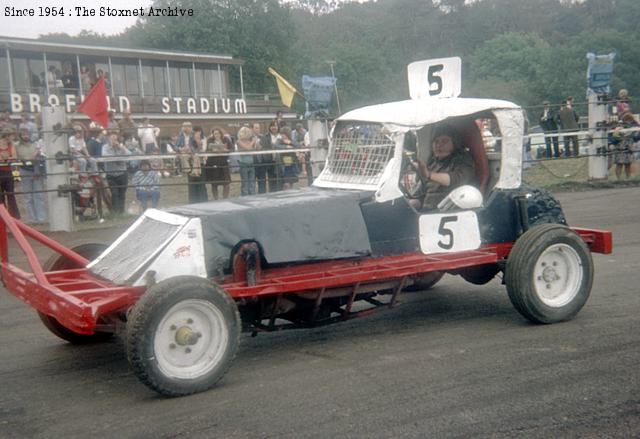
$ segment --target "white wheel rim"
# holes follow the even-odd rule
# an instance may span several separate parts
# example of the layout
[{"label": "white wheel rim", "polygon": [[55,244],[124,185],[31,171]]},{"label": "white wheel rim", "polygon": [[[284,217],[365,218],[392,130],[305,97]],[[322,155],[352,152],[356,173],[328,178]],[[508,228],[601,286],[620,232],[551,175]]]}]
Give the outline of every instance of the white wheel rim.
[{"label": "white wheel rim", "polygon": [[166,377],[182,379],[196,379],[209,373],[221,360],[227,348],[229,340],[229,333],[222,313],[214,304],[205,300],[191,299],[182,301],[170,308],[156,329],[154,339],[154,351],[159,369]]},{"label": "white wheel rim", "polygon": [[545,305],[556,308],[564,306],[571,302],[577,295],[581,286],[583,277],[583,268],[580,257],[574,248],[566,244],[556,244],[547,248],[540,256],[536,262],[534,272],[534,286],[538,296]]}]

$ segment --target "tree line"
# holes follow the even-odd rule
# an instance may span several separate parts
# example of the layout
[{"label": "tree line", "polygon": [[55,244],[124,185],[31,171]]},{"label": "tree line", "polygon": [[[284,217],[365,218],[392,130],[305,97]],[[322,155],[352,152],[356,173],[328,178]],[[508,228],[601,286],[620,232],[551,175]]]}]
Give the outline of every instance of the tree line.
[{"label": "tree line", "polygon": [[[364,105],[408,98],[406,65],[417,60],[460,55],[463,61],[463,96],[508,99],[533,110],[545,99],[557,104],[571,94],[578,103],[585,101],[586,86],[587,52],[603,53],[616,52],[612,90],[627,88],[632,95],[640,93],[640,2],[636,0],[537,0],[523,1],[501,0],[385,0],[358,2],[327,0],[193,0],[188,2],[195,15],[187,20],[170,17],[144,17],[122,34],[108,37],[85,31],[76,37],[59,34],[45,35],[44,39],[123,46],[223,53],[244,59],[244,83],[246,92],[276,92],[274,80],[266,71],[271,66],[299,87],[302,75],[330,75],[329,60],[335,61],[335,72],[343,111]],[[152,6],[165,7],[179,6],[185,2],[177,0],[155,0]],[[586,107],[577,105],[578,111],[586,115]]]}]

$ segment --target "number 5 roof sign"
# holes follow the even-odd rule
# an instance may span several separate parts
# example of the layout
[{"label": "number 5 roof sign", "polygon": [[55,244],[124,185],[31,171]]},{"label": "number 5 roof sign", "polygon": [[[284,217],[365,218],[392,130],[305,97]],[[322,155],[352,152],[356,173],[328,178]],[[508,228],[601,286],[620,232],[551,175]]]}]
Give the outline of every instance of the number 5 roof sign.
[{"label": "number 5 roof sign", "polygon": [[458,97],[461,92],[461,57],[451,57],[438,59],[420,61],[414,62],[408,65],[408,78],[410,95],[412,99],[416,99],[428,97]]}]

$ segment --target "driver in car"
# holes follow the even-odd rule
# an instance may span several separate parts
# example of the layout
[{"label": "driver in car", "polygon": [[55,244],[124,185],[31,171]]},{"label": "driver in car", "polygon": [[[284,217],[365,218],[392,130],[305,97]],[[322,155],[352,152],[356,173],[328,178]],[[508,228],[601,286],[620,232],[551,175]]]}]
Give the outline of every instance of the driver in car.
[{"label": "driver in car", "polygon": [[432,145],[432,155],[426,164],[422,159],[417,158],[418,170],[426,187],[424,199],[422,205],[422,209],[436,209],[438,204],[454,189],[461,186],[475,183],[474,161],[471,155],[461,143],[456,130],[452,126],[444,124],[437,127],[434,133]]}]

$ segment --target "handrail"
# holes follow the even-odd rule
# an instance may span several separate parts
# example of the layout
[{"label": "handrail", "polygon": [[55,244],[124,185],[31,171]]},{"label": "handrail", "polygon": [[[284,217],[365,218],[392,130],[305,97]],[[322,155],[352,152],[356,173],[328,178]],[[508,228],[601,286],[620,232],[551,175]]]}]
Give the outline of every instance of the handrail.
[{"label": "handrail", "polygon": [[[0,218],[6,227],[8,227],[18,244],[27,257],[28,262],[38,283],[42,285],[49,285],[41,265],[35,254],[33,249],[28,242],[20,229],[17,225],[18,221],[11,216],[4,205],[0,205]],[[6,231],[6,228],[3,229],[2,243],[3,247],[2,254],[4,258],[3,263],[8,263],[8,243]]]},{"label": "handrail", "polygon": [[45,235],[39,231],[28,226],[20,221],[16,221],[16,225],[22,230],[24,234],[42,244],[46,246],[76,263],[82,267],[85,267],[90,261],[77,253],[71,250]]},{"label": "handrail", "polygon": [[12,217],[4,205],[0,205],[0,217],[3,227],[0,227],[0,241],[2,260],[3,263],[8,263],[8,244],[7,227],[26,256],[28,262],[33,274],[40,285],[51,285],[46,277],[42,266],[37,257],[33,248],[26,239],[25,235],[39,242],[82,266],[86,266],[89,261],[85,258],[60,244],[36,230],[19,221]]}]

